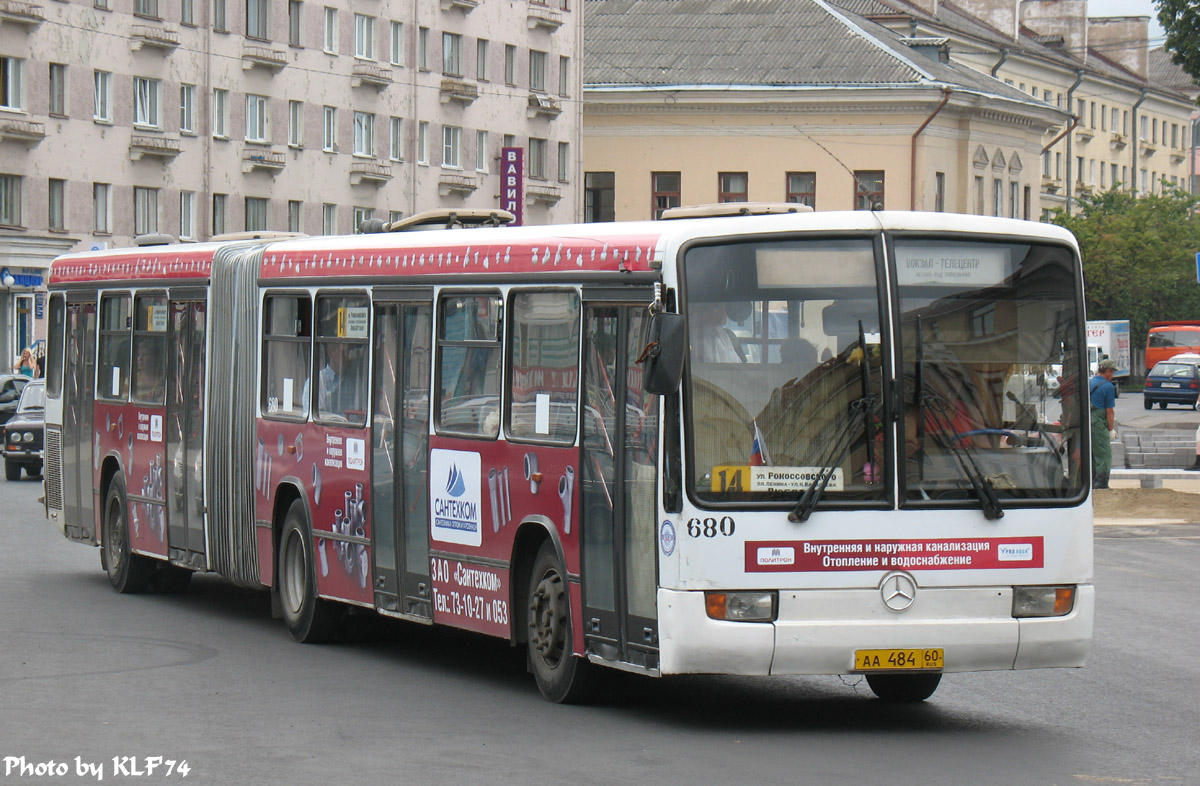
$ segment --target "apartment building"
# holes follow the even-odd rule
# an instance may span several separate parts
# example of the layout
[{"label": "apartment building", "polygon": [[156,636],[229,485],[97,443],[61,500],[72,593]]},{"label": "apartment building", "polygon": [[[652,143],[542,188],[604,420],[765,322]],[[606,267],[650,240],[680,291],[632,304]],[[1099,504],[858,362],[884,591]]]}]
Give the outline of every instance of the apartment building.
[{"label": "apartment building", "polygon": [[352,4],[306,0],[0,0],[0,265],[13,275],[0,279],[0,311],[7,315],[0,346],[11,352],[40,338],[41,280],[50,259],[63,251],[130,244],[136,235],[165,233],[190,242],[239,231],[352,233],[365,218],[393,219],[435,207],[489,208],[501,205],[499,159],[503,147],[523,150],[523,202],[518,206],[525,224],[570,221],[578,212],[582,34],[580,0],[498,2],[494,0],[373,0]]}]

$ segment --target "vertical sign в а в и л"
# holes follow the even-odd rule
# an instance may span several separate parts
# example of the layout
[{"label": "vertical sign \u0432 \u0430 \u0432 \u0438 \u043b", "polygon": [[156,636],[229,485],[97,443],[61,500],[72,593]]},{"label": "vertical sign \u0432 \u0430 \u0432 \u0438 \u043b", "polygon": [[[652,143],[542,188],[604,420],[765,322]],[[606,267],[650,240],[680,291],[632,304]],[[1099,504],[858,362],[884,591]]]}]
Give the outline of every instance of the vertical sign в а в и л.
[{"label": "vertical sign \u0432 \u0430 \u0432 \u0438 \u043b", "polygon": [[523,148],[515,147],[504,147],[501,151],[501,177],[502,181],[501,198],[501,208],[513,214],[515,218],[512,225],[516,226],[523,225]]}]

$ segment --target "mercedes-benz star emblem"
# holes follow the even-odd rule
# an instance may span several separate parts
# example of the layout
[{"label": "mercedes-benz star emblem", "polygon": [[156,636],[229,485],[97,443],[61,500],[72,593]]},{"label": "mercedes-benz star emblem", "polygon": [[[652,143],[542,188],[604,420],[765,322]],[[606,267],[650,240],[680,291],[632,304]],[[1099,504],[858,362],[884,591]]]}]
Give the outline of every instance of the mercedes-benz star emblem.
[{"label": "mercedes-benz star emblem", "polygon": [[885,606],[895,612],[902,612],[908,609],[914,603],[917,590],[917,586],[914,580],[909,574],[901,572],[894,572],[885,576],[880,585],[881,596]]}]

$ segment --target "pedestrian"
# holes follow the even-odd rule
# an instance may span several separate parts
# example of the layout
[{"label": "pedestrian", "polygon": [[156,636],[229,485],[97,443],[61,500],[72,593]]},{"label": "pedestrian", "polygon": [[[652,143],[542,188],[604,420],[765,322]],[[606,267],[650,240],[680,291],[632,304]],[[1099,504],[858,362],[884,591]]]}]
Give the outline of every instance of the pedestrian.
[{"label": "pedestrian", "polygon": [[35,369],[31,349],[25,348],[17,359],[13,366],[14,372],[29,377],[33,377]]},{"label": "pedestrian", "polygon": [[1115,386],[1112,381],[1116,370],[1115,362],[1108,359],[1099,361],[1097,374],[1089,381],[1089,388],[1091,404],[1091,422],[1093,473],[1093,488],[1104,489],[1109,488],[1109,479],[1112,463],[1112,454],[1111,441],[1116,438],[1115,423]]}]

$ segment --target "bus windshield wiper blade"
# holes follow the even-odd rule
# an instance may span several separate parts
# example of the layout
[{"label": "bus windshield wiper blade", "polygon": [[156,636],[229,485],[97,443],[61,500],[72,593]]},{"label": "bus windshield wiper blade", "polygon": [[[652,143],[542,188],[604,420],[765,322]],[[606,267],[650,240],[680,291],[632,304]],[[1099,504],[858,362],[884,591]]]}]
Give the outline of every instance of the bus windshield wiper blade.
[{"label": "bus windshield wiper blade", "polygon": [[992,485],[980,469],[975,459],[974,451],[969,444],[955,445],[956,438],[951,423],[944,415],[945,401],[934,394],[925,394],[920,397],[922,409],[932,415],[938,430],[939,440],[955,458],[962,473],[971,484],[980,501],[984,516],[991,520],[995,520],[1004,517],[1004,511]]},{"label": "bus windshield wiper blade", "polygon": [[853,444],[860,412],[865,417],[869,417],[873,407],[875,396],[867,396],[850,402],[850,415],[830,443],[830,448],[820,466],[820,470],[809,487],[804,492],[794,508],[788,515],[788,521],[795,523],[801,523],[807,521],[820,499],[827,485]]}]

